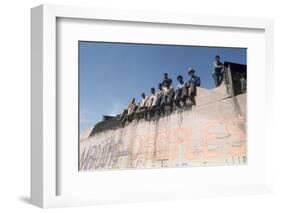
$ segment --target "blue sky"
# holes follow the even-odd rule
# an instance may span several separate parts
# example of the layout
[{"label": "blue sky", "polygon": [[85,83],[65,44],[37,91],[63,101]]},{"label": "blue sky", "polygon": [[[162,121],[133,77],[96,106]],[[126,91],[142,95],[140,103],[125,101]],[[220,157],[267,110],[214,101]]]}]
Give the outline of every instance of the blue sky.
[{"label": "blue sky", "polygon": [[190,66],[196,70],[195,74],[201,78],[201,86],[209,89],[214,87],[214,83],[212,77],[212,65],[215,55],[220,55],[222,61],[228,61],[237,63],[246,64],[246,48],[240,48],[201,47],[189,46],[161,45],[133,44],[112,43],[92,42],[79,42],[79,50],[80,94],[80,130],[83,131],[84,129],[93,125],[102,119],[102,115],[116,115],[126,108],[129,100],[133,97],[139,102],[141,92],[149,93],[151,87],[157,87],[157,84],[162,81],[163,73],[166,71],[173,80],[173,85],[177,85],[176,76],[180,74],[184,77],[184,81],[188,79],[187,71]]}]

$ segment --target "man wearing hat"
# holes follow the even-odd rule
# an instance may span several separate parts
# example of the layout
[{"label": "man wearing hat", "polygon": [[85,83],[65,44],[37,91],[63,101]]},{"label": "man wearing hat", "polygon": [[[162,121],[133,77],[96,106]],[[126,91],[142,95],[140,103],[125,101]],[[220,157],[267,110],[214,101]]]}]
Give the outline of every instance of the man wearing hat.
[{"label": "man wearing hat", "polygon": [[181,107],[181,101],[184,105],[186,102],[187,96],[187,92],[186,83],[184,81],[182,76],[180,75],[178,75],[177,78],[178,82],[179,82],[176,88],[176,93],[174,99],[175,103],[177,107]]},{"label": "man wearing hat", "polygon": [[193,105],[196,105],[195,97],[197,94],[197,86],[198,88],[201,84],[201,82],[200,77],[196,76],[195,75],[195,70],[193,68],[189,68],[188,70],[188,74],[190,77],[190,79],[189,79],[187,87],[188,89],[189,98]]}]

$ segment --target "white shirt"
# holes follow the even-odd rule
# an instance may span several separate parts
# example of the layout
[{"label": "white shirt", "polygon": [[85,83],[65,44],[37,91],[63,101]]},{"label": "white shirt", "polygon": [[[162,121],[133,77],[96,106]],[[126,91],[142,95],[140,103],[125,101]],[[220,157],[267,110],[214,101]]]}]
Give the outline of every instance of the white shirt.
[{"label": "white shirt", "polygon": [[144,97],[146,98],[142,98],[140,105],[140,107],[145,107],[146,105],[146,103],[148,99],[148,97]]},{"label": "white shirt", "polygon": [[152,106],[156,106],[158,102],[158,100],[160,96],[156,93],[153,95],[153,99]]},{"label": "white shirt", "polygon": [[146,103],[146,107],[150,108],[150,106],[151,106],[153,101],[153,97],[151,96],[149,96],[147,102]]},{"label": "white shirt", "polygon": [[177,84],[177,89],[181,89],[185,87],[186,83],[184,81],[182,85],[181,83]]},{"label": "white shirt", "polygon": [[174,90],[172,86],[168,87],[170,88],[164,87],[163,89],[164,95],[169,96],[170,96],[173,90]]}]

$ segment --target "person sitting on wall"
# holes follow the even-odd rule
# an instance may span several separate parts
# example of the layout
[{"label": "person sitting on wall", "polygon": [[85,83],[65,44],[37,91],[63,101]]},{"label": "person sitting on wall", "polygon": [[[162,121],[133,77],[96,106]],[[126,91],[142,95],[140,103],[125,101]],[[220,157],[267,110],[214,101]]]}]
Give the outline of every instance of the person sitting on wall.
[{"label": "person sitting on wall", "polygon": [[163,85],[163,94],[161,104],[161,110],[165,115],[165,106],[170,106],[170,110],[172,113],[173,109],[173,102],[174,96],[175,94],[174,89],[172,85],[172,80],[168,81],[165,81]]},{"label": "person sitting on wall", "polygon": [[157,110],[159,110],[160,100],[159,102],[160,96],[161,95],[157,92],[156,92],[155,88],[151,88],[151,95],[149,101],[151,102],[149,103],[150,105],[148,109],[149,110],[149,114],[150,118],[154,117],[156,109]]},{"label": "person sitting on wall", "polygon": [[164,92],[163,89],[162,83],[159,83],[158,86],[158,91],[156,93],[156,98],[154,103],[152,104],[155,105],[154,110],[155,111],[153,112],[158,111],[158,115],[160,116],[161,104]]},{"label": "person sitting on wall", "polygon": [[148,98],[148,99],[146,103],[145,117],[147,120],[149,116],[152,109],[153,101],[154,103],[155,93],[155,88],[151,88],[151,94]]},{"label": "person sitting on wall", "polygon": [[213,63],[213,72],[212,74],[215,84],[216,87],[220,86],[220,85],[222,82],[223,78],[223,74],[224,66],[222,62],[220,60],[220,56],[218,55],[215,56],[215,61]]},{"label": "person sitting on wall", "polygon": [[136,111],[138,108],[138,106],[135,102],[135,98],[133,98],[129,104],[128,107],[128,120],[131,121],[132,121],[133,116]]},{"label": "person sitting on wall", "polygon": [[158,86],[158,91],[156,92],[157,98],[157,105],[160,106],[164,91],[163,92],[163,88],[162,83],[159,83]]},{"label": "person sitting on wall", "polygon": [[195,70],[193,68],[189,68],[188,73],[188,74],[190,77],[189,81],[188,82],[187,89],[188,87],[188,96],[190,100],[193,105],[197,105],[196,104],[195,98],[197,94],[197,86],[198,88],[201,84],[201,82],[200,77],[196,76],[195,75]]},{"label": "person sitting on wall", "polygon": [[187,96],[187,86],[183,79],[183,76],[179,75],[177,77],[178,82],[179,82],[177,86],[175,94],[174,101],[177,107],[181,108],[181,102],[184,106],[186,104]]},{"label": "person sitting on wall", "polygon": [[121,115],[122,124],[124,127],[124,125],[127,120],[130,121],[131,121],[133,117],[133,113],[136,111],[137,107],[136,103],[135,102],[135,98],[133,98],[129,103],[127,109],[124,110]]},{"label": "person sitting on wall", "polygon": [[171,86],[172,82],[172,78],[171,80],[168,76],[168,73],[164,73],[163,82],[162,80],[162,85],[165,85],[170,84]]},{"label": "person sitting on wall", "polygon": [[142,98],[137,111],[138,119],[144,118],[143,117],[146,110],[146,106],[148,99],[148,97],[144,94],[146,93],[142,93],[141,95],[141,99]]}]

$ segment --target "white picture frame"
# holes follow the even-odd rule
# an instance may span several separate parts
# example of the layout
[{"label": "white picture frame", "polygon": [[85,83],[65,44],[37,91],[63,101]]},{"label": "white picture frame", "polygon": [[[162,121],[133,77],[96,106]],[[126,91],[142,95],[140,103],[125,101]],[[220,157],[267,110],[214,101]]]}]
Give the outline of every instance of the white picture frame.
[{"label": "white picture frame", "polygon": [[[263,31],[265,36],[265,67],[262,74],[269,73],[273,74],[273,21],[270,19],[264,19],[233,17],[223,17],[181,14],[166,14],[136,11],[128,11],[67,6],[42,5],[31,9],[31,54],[32,60],[31,65],[31,81],[32,83],[31,94],[32,99],[31,108],[31,199],[32,203],[43,208],[65,206],[88,205],[103,203],[128,202],[131,201],[136,202],[144,200],[157,200],[174,199],[190,197],[222,195],[235,195],[258,193],[271,192],[271,186],[270,139],[271,124],[272,114],[270,111],[265,117],[264,126],[267,130],[263,133],[266,143],[266,156],[264,156],[266,171],[266,177],[263,182],[254,185],[237,183],[236,184],[217,187],[210,186],[209,188],[201,187],[196,183],[194,183],[195,188],[186,191],[172,186],[168,189],[174,196],[166,195],[160,190],[152,196],[139,195],[119,196],[105,198],[107,192],[98,200],[96,196],[86,195],[58,195],[59,174],[61,169],[58,165],[59,154],[58,150],[57,141],[58,134],[57,129],[57,89],[59,82],[57,78],[57,22],[58,18],[71,19],[103,20],[125,22],[148,23],[152,23],[156,25],[181,26],[189,25],[207,27],[234,29],[254,29]],[[266,89],[265,90],[266,98],[269,108],[273,100],[269,92],[273,86],[271,81],[266,77]],[[161,173],[157,169],[155,173]],[[208,170],[212,170],[211,166]],[[138,174],[142,172],[141,169]]]}]

